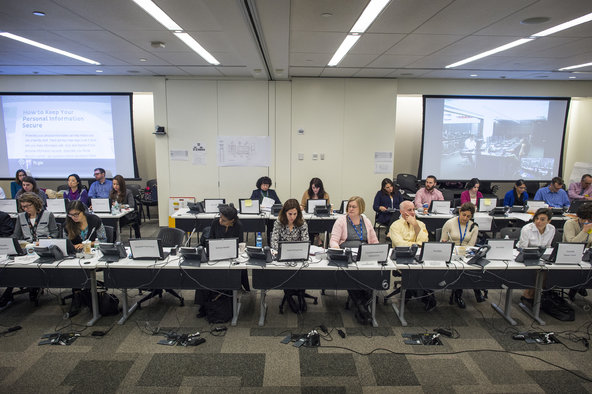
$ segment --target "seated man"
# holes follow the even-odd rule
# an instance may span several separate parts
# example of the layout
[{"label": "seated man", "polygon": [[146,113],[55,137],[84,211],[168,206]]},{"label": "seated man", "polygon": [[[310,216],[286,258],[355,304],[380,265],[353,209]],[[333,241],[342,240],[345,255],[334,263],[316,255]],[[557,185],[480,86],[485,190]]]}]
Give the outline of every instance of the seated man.
[{"label": "seated man", "polygon": [[[429,239],[429,235],[424,223],[416,219],[414,207],[413,203],[409,201],[403,201],[399,207],[401,214],[400,218],[391,225],[389,230],[388,235],[392,242],[392,247],[403,246],[409,246],[416,244],[420,246]],[[436,306],[436,300],[433,291],[426,289],[421,297],[427,311],[433,310]]]},{"label": "seated man", "polygon": [[535,195],[534,200],[542,200],[551,207],[561,208],[565,207],[569,207],[570,203],[567,193],[562,187],[564,183],[562,178],[558,177],[554,177],[551,182],[549,186],[541,188],[537,191]]},{"label": "seated man", "polygon": [[88,198],[109,198],[109,195],[112,188],[112,181],[105,178],[105,170],[102,168],[94,168],[94,174],[96,181],[91,184],[88,194]]},{"label": "seated man", "polygon": [[444,200],[443,194],[435,188],[437,180],[435,176],[429,175],[425,181],[425,187],[418,190],[415,196],[414,203],[417,209],[421,208],[425,204],[429,205],[433,200]]},{"label": "seated man", "polygon": [[575,201],[584,200],[592,200],[592,175],[588,174],[584,174],[581,179],[581,182],[575,182],[570,184],[568,190],[568,195],[571,202]]}]

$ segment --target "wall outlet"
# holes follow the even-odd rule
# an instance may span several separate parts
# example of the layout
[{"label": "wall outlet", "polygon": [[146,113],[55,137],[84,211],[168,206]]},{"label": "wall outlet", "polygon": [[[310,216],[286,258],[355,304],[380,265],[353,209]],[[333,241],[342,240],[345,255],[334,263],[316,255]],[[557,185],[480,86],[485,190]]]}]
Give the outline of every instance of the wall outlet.
[{"label": "wall outlet", "polygon": [[318,153],[312,153],[312,160],[318,160],[318,155],[319,157]]},{"label": "wall outlet", "polygon": [[304,160],[304,154],[302,153],[298,153],[298,160]]},{"label": "wall outlet", "polygon": [[325,155],[326,154],[322,153],[320,155],[320,160],[325,160]]}]

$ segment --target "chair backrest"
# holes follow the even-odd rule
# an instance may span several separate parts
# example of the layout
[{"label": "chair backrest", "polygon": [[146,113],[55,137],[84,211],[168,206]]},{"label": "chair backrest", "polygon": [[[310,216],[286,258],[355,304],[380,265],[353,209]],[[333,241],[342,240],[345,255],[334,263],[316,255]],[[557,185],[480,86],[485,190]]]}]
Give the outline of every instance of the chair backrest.
[{"label": "chair backrest", "polygon": [[115,230],[113,226],[108,226],[104,225],[105,233],[106,231],[107,242],[109,243],[113,243],[115,239]]},{"label": "chair backrest", "polygon": [[517,240],[520,236],[521,228],[517,227],[505,227],[500,230],[500,235],[504,240],[507,235],[509,239]]},{"label": "chair backrest", "polygon": [[417,192],[418,188],[418,181],[416,176],[411,174],[406,174],[402,173],[397,175],[396,179],[396,183],[398,187],[402,190],[413,193]]},{"label": "chair backrest", "polygon": [[453,201],[455,197],[454,191],[446,189],[440,189],[440,191],[443,195],[445,201]]},{"label": "chair backrest", "polygon": [[63,238],[64,236],[64,224],[62,223],[56,223],[58,231],[58,238]]},{"label": "chair backrest", "polygon": [[131,191],[134,198],[140,195],[140,192],[141,186],[137,184],[126,184],[126,188],[130,190]]},{"label": "chair backrest", "polygon": [[435,239],[438,243],[441,240],[442,228],[437,228],[435,231]]},{"label": "chair backrest", "polygon": [[151,190],[150,191],[150,196],[149,200],[154,202],[158,201],[157,184],[156,178],[151,180],[148,180],[147,183],[146,188]]},{"label": "chair backrest", "polygon": [[57,187],[57,191],[65,190],[69,190],[69,188],[68,184],[62,184]]},{"label": "chair backrest", "polygon": [[562,242],[563,236],[563,229],[561,228],[556,228],[554,238],[552,242],[551,246],[554,247],[558,244],[556,243]]},{"label": "chair backrest", "polygon": [[161,227],[157,236],[157,238],[161,239],[163,247],[170,247],[179,246],[183,245],[185,237],[185,232],[182,230],[177,228]]}]

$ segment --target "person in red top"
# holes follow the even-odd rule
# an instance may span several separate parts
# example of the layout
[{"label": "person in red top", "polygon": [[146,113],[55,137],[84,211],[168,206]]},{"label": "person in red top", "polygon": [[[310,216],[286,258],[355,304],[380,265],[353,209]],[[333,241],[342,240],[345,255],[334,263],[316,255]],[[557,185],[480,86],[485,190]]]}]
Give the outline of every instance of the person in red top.
[{"label": "person in red top", "polygon": [[477,208],[479,205],[479,200],[484,197],[479,190],[480,182],[478,178],[472,178],[467,184],[467,190],[461,193],[461,199],[460,197],[461,204],[468,202],[473,203]]}]

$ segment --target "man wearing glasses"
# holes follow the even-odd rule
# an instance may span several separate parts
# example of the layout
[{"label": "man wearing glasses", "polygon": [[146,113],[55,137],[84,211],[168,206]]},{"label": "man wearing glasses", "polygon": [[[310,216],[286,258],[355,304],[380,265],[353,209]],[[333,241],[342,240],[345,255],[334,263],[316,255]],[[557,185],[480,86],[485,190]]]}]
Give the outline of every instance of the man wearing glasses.
[{"label": "man wearing glasses", "polygon": [[105,178],[105,170],[102,168],[94,168],[94,176],[96,181],[91,184],[88,194],[89,198],[109,198],[109,194],[112,187],[112,181]]}]

